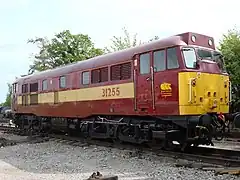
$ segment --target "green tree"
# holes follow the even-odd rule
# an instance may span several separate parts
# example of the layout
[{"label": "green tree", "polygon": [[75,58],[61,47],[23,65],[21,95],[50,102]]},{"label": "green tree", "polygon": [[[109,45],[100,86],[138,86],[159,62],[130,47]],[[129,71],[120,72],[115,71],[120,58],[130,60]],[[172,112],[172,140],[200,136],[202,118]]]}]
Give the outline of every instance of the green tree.
[{"label": "green tree", "polygon": [[132,47],[134,47],[141,44],[141,41],[138,41],[137,38],[137,34],[134,34],[132,38],[129,33],[125,27],[121,30],[123,30],[123,36],[113,36],[112,40],[111,38],[111,43],[112,43],[109,47],[105,47],[105,52],[108,53],[109,53],[125,49]]},{"label": "green tree", "polygon": [[8,91],[6,97],[5,102],[0,105],[4,106],[8,106],[11,107],[11,99],[12,91],[12,87],[10,83],[6,84],[8,85]]},{"label": "green tree", "polygon": [[157,40],[159,40],[159,38],[160,37],[156,36],[155,37],[149,40],[149,42]]},{"label": "green tree", "polygon": [[69,30],[65,30],[55,35],[54,38],[49,41],[47,38],[37,38],[28,40],[28,44],[29,43],[37,44],[40,50],[39,53],[34,56],[35,58],[32,65],[30,67],[29,73],[33,73],[35,71],[41,71],[54,68],[59,66],[64,65],[75,62],[84,60],[100,55],[104,53],[102,49],[96,48],[95,49],[94,44],[89,36],[84,34],[71,34]]},{"label": "green tree", "polygon": [[240,33],[238,30],[234,29],[233,30],[229,30],[227,34],[224,34],[222,40],[221,38],[219,49],[222,53],[223,54],[226,67],[228,73],[229,73],[232,84],[232,94],[233,99],[231,111],[239,111],[240,109],[240,61]]},{"label": "green tree", "polygon": [[[109,53],[125,49],[133,47],[138,46],[144,43],[140,40],[137,39],[137,33],[135,33],[131,38],[130,34],[126,28],[125,27],[121,30],[123,30],[123,36],[113,36],[112,40],[111,38],[111,42],[112,44],[108,47],[106,47],[104,48],[106,53]],[[148,42],[153,41],[159,39],[158,35],[157,37],[156,35],[155,37],[149,40]]]}]

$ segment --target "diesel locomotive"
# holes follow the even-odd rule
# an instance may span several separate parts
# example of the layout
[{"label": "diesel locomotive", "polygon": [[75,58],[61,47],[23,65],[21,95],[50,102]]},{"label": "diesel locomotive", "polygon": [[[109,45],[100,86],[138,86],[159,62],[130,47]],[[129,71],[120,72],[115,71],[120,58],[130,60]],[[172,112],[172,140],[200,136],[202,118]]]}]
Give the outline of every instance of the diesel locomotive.
[{"label": "diesel locomotive", "polygon": [[14,114],[14,122],[18,128],[42,132],[57,130],[70,133],[74,132],[88,138],[95,138],[112,139],[113,141],[150,144],[156,144],[166,149],[171,149],[175,141],[183,148],[193,145],[213,145],[213,139],[221,140],[224,134],[228,132],[230,125],[239,120],[239,113],[229,114],[229,107],[232,99],[231,92],[231,83],[225,69],[223,56],[216,50],[213,38],[202,34],[187,32],[120,51],[99,56],[86,60],[18,78],[13,84],[12,103],[12,110]]}]

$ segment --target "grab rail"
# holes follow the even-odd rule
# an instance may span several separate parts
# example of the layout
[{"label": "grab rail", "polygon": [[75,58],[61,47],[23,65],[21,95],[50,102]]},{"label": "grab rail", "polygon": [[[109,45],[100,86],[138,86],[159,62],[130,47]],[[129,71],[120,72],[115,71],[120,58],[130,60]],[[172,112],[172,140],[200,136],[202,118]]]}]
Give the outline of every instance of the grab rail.
[{"label": "grab rail", "polygon": [[232,84],[230,80],[229,83],[229,102],[232,102]]},{"label": "grab rail", "polygon": [[193,80],[196,80],[196,78],[190,78],[189,81],[188,86],[189,84],[189,101],[187,102],[191,103],[192,101],[192,84]]}]

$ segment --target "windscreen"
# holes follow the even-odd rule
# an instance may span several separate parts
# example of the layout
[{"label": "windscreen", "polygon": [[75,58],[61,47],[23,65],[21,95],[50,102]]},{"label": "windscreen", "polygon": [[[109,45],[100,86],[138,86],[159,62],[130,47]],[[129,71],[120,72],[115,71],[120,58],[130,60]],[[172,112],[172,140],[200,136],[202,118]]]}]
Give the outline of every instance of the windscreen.
[{"label": "windscreen", "polygon": [[196,66],[197,59],[196,54],[194,48],[182,48],[183,56],[184,56],[185,64],[187,68],[195,68]]},{"label": "windscreen", "polygon": [[224,59],[223,55],[219,52],[215,51],[212,52],[213,56],[213,61],[217,63],[222,72],[226,73],[224,72],[226,72],[226,68],[224,63]]},{"label": "windscreen", "polygon": [[210,51],[212,50],[199,49],[196,49],[197,55],[200,59],[201,60],[209,60],[217,63],[218,65],[218,66],[222,72],[226,72],[225,66],[224,64],[224,60],[222,54],[219,52],[214,50]]},{"label": "windscreen", "polygon": [[212,52],[207,50],[201,49],[197,49],[197,53],[199,58],[201,59],[205,59],[212,60],[213,58]]}]

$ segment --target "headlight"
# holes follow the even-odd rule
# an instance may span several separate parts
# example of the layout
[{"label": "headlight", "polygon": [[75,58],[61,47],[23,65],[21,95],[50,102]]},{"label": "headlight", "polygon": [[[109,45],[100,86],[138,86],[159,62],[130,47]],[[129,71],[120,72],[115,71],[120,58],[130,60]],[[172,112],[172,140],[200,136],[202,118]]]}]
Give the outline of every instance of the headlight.
[{"label": "headlight", "polygon": [[210,39],[209,38],[208,43],[211,47],[213,45],[213,41]]}]

